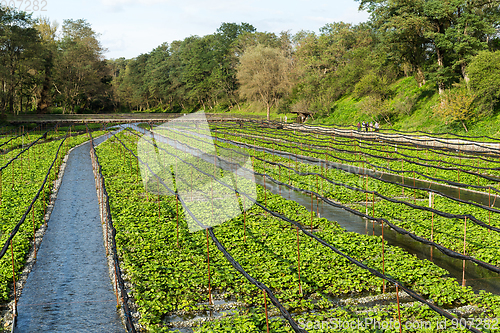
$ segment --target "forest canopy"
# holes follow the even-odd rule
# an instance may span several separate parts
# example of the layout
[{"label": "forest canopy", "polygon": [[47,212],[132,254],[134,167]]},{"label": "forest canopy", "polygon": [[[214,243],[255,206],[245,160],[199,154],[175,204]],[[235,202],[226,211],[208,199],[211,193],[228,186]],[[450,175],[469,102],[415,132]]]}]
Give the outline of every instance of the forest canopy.
[{"label": "forest canopy", "polygon": [[[265,109],[283,112],[306,110],[326,114],[332,111],[334,103],[347,94],[364,99],[363,106],[375,117],[389,121],[398,113],[411,111],[411,107],[388,107],[386,100],[391,97],[390,84],[402,78],[413,78],[420,87],[425,86],[439,94],[445,101],[466,96],[480,113],[492,115],[500,109],[499,50],[500,0],[358,0],[360,7],[370,13],[369,21],[357,25],[341,22],[328,23],[317,32],[300,31],[293,35],[286,31],[279,34],[259,31],[249,23],[224,23],[212,34],[204,36],[190,36],[181,41],[165,42],[148,53],[129,59],[105,59],[99,36],[85,20],[64,20],[61,30],[47,18],[33,19],[29,14],[4,7],[0,8],[0,81],[0,110],[2,114],[28,112],[46,113],[58,109],[64,113],[149,111],[156,112],[187,112],[200,109],[215,111],[239,109],[253,103]],[[454,88],[454,94],[447,93]]]}]

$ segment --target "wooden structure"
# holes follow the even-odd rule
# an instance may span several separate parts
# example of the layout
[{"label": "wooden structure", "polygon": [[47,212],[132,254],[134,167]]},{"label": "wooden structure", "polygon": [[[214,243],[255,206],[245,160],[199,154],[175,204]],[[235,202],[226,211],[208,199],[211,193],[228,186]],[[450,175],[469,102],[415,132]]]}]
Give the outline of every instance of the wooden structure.
[{"label": "wooden structure", "polygon": [[291,111],[291,113],[296,114],[297,114],[297,122],[300,123],[304,123],[307,118],[310,117],[313,119],[314,119],[313,116],[314,112],[310,111]]}]

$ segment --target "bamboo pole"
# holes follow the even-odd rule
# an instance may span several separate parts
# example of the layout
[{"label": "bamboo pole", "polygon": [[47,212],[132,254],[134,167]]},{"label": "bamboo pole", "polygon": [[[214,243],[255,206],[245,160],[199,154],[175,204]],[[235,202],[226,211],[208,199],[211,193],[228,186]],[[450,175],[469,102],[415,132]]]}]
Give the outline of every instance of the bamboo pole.
[{"label": "bamboo pole", "polygon": [[[464,233],[463,250],[463,254],[465,257],[466,253],[466,239],[467,221],[467,217],[464,217]],[[466,260],[463,260],[463,273],[462,286],[466,287],[465,286],[466,283],[465,278],[465,274]]]},{"label": "bamboo pole", "polygon": [[399,287],[397,283],[396,284],[396,295],[397,301],[398,315],[399,327],[400,333],[402,333],[401,315],[400,310],[399,292]]},{"label": "bamboo pole", "polygon": [[211,292],[211,287],[210,270],[210,266],[209,247],[209,242],[208,233],[208,229],[205,229],[206,231],[207,250],[207,261],[208,279],[208,286],[209,300],[209,304],[211,305],[213,304]]},{"label": "bamboo pole", "polygon": [[298,226],[296,226],[297,238],[297,249],[298,267],[298,271],[299,289],[299,290],[301,297],[303,293],[302,292],[301,280],[300,273],[300,255],[299,238],[299,231]]},{"label": "bamboo pole", "polygon": [[270,331],[269,328],[268,311],[267,303],[266,294],[265,290],[263,290],[264,298],[265,311],[266,321],[267,333],[271,332]]}]

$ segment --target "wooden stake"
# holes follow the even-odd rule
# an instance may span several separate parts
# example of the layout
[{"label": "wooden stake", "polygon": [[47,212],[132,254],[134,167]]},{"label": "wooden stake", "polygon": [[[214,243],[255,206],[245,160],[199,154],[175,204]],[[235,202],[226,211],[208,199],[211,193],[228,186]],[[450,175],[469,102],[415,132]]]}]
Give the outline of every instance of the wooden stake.
[{"label": "wooden stake", "polygon": [[[433,232],[434,216],[434,212],[431,212],[431,242],[433,242]],[[434,208],[434,194],[432,194],[431,204],[431,208]],[[431,262],[433,259],[433,248],[431,245]]]},{"label": "wooden stake", "polygon": [[267,306],[266,292],[267,291],[263,290],[264,297],[265,313],[266,317],[266,321],[267,333],[271,332],[269,330],[268,311]]},{"label": "wooden stake", "polygon": [[[463,254],[465,257],[466,253],[466,237],[467,221],[467,217],[464,217],[464,235],[463,250]],[[462,286],[465,287],[465,282],[466,284],[465,277],[465,272],[466,260],[463,260],[463,273]]]},{"label": "wooden stake", "polygon": [[[281,175],[281,165],[277,166],[279,167],[279,181],[282,182]],[[279,193],[281,197],[281,183],[279,186]]]},{"label": "wooden stake", "polygon": [[161,213],[160,200],[159,182],[159,179],[157,176],[157,183],[158,199],[158,222],[160,222]]},{"label": "wooden stake", "polygon": [[242,197],[243,210],[244,224],[244,241],[246,244],[246,212],[245,203],[245,199],[246,198]]},{"label": "wooden stake", "polygon": [[[488,192],[489,204],[490,209],[491,207],[491,187],[488,187]],[[491,225],[491,211],[488,211],[489,217],[489,225]],[[491,232],[491,229],[488,229],[489,232]]]},{"label": "wooden stake", "polygon": [[374,192],[372,192],[372,215],[375,219],[375,213],[374,198]]},{"label": "wooden stake", "polygon": [[399,292],[398,284],[396,282],[396,293],[397,303],[398,313],[399,327],[400,333],[402,333],[402,329],[401,318],[400,309]]},{"label": "wooden stake", "polygon": [[[320,191],[319,186],[318,173],[316,176],[316,186],[317,192],[319,195]],[[316,201],[317,207],[316,205],[317,210],[316,211],[316,215],[319,216],[319,197],[316,197]]]},{"label": "wooden stake", "polygon": [[314,213],[313,204],[313,195],[311,192],[311,222],[310,220],[311,224],[310,227],[312,233],[313,229],[313,211]]},{"label": "wooden stake", "polygon": [[413,182],[414,190],[413,188],[414,199],[414,203],[416,203],[416,185],[415,181],[416,183],[415,176],[415,171],[413,171]]},{"label": "wooden stake", "polygon": [[[381,224],[382,242],[382,272],[385,276],[385,261],[384,257],[385,253],[384,244],[384,222],[385,221],[381,220]],[[385,293],[386,287],[385,279],[383,279],[383,293]]]},{"label": "wooden stake", "polygon": [[207,249],[207,259],[208,277],[208,284],[209,300],[209,304],[213,304],[211,293],[211,287],[210,270],[210,266],[209,247],[209,243],[208,232],[208,228],[204,230],[206,230]]},{"label": "wooden stake", "polygon": [[[264,187],[265,203],[265,207],[267,210],[267,194],[266,181],[266,177],[265,175],[263,176],[264,182]],[[265,214],[266,216],[268,215],[266,210]]]},{"label": "wooden stake", "polygon": [[299,230],[298,226],[296,226],[297,236],[297,248],[298,266],[298,272],[299,286],[299,290],[301,297],[302,295],[302,288],[301,284],[300,269],[300,256],[299,239]]},{"label": "wooden stake", "polygon": [[367,179],[366,175],[364,175],[365,179],[365,214],[368,215],[367,200],[368,200],[367,183]]},{"label": "wooden stake", "polygon": [[16,317],[17,313],[16,314],[17,308],[17,295],[16,288],[15,269],[14,259],[13,248],[13,243],[12,238],[10,242],[11,248],[12,263],[13,279],[13,286],[14,296],[14,300],[13,317]]},{"label": "wooden stake", "polygon": [[[404,161],[405,160],[401,160],[401,170],[402,172],[401,177],[402,185],[404,185]],[[402,188],[402,193],[403,197],[405,195],[404,192],[404,186]]]},{"label": "wooden stake", "polygon": [[176,194],[176,209],[177,225],[176,230],[177,244],[178,249],[179,247],[179,211],[178,202],[179,202],[178,198],[178,194]]}]

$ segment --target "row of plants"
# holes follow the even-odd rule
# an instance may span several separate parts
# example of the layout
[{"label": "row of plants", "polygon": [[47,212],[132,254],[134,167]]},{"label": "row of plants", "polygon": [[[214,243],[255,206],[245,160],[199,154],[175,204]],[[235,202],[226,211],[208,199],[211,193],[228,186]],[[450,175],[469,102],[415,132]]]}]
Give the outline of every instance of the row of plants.
[{"label": "row of plants", "polygon": [[99,124],[95,124],[65,125],[66,126],[53,125],[47,124],[49,125],[42,125],[34,126],[34,125],[24,128],[22,128],[18,131],[3,136],[0,140],[0,151],[2,155],[6,155],[10,152],[19,148],[25,148],[34,141],[40,138],[37,142],[37,144],[47,143],[47,142],[60,139],[70,132],[72,137],[80,135],[87,131],[87,127],[90,130],[104,130],[103,126]]},{"label": "row of plants", "polygon": [[[182,311],[193,312],[207,309],[208,285],[206,258],[206,236],[203,231],[189,234],[185,218],[185,213],[173,196],[147,194],[141,181],[138,161],[115,140],[110,139],[97,148],[110,198],[113,221],[117,231],[118,251],[128,277],[134,286],[133,294],[141,313],[141,322],[151,331],[168,331],[163,319],[166,315]],[[300,270],[302,295],[299,288],[296,230],[289,223],[266,214],[262,209],[254,205],[245,213],[234,218],[215,228],[215,235],[247,272],[271,288],[281,302],[299,318],[314,318],[335,308],[329,297],[381,292],[382,281],[325,248],[305,235],[300,234]],[[396,247],[385,245],[385,273],[433,300],[439,305],[448,307],[469,304],[479,305],[487,309],[481,316],[495,316],[497,297],[484,293],[476,296],[470,288],[463,288],[453,279],[445,277],[446,271],[427,261],[420,260]],[[262,329],[263,298],[259,290],[238,274],[210,241],[211,284],[213,292],[223,297],[243,302],[247,306],[239,309],[240,315],[205,325],[198,330],[203,332],[233,330],[248,332]],[[382,240],[378,237],[345,232],[337,223],[320,218],[312,218],[316,234],[349,255],[371,267],[382,270]],[[257,200],[270,209],[306,225],[311,223],[311,213],[296,203],[265,191],[259,186]],[[117,136],[135,153],[138,136],[128,132],[122,132]],[[279,319],[273,319],[272,332],[290,331]],[[409,310],[407,318],[420,317]],[[177,216],[181,226],[177,230]]]},{"label": "row of plants", "polygon": [[[9,237],[12,230],[21,219],[38,191],[55,157],[62,140],[50,140],[35,144],[0,172],[0,215],[2,219],[0,226],[0,243],[2,247]],[[48,179],[38,199],[26,219],[13,239],[14,269],[16,281],[24,267],[28,254],[33,245],[33,234],[44,222],[44,215],[52,192],[54,180],[58,177],[59,169],[64,157],[71,148],[88,140],[87,135],[81,135],[69,138],[62,145],[55,164],[52,168]],[[13,271],[10,248],[0,262],[0,303],[8,301],[11,294],[13,279]],[[23,148],[17,148],[0,155],[0,164],[3,166],[20,152]],[[61,131],[51,131],[47,137],[61,136]],[[104,134],[104,132],[98,132],[94,135]]]},{"label": "row of plants", "polygon": [[[349,147],[341,146],[338,141],[343,141],[328,136],[323,139],[311,134],[299,137],[288,134],[284,130],[245,128],[237,128],[233,131],[218,131],[221,137],[236,141],[243,142],[294,154],[310,156],[334,162],[345,163],[364,168],[373,169],[375,165],[381,171],[387,171],[382,168],[394,170],[389,172],[400,174],[404,171],[403,176],[425,180],[429,180],[429,177],[443,179],[449,181],[484,186],[495,186],[497,183],[479,176],[466,173],[468,171],[488,175],[500,176],[498,160],[482,159],[477,156],[465,155],[450,155],[437,150],[406,147],[402,145],[388,149],[385,143],[375,144],[371,142],[365,142],[355,139],[350,139]],[[487,170],[478,169],[478,167],[491,168]],[[440,167],[445,167],[453,170],[444,170]],[[273,132],[267,134],[268,130]]]},{"label": "row of plants", "polygon": [[[376,190],[386,196],[394,196],[405,195],[411,196],[415,199],[425,199],[428,195],[427,191],[404,188],[397,184],[385,182],[374,177],[368,177],[362,176],[356,174],[358,167],[352,168],[351,172],[347,172],[340,170],[336,170],[331,166],[328,171],[326,169],[324,163],[315,163],[316,165],[313,169],[309,167],[309,171],[324,175],[328,172],[333,172],[335,176],[334,180],[339,180],[345,184],[365,189]],[[301,172],[304,164],[299,162],[299,159],[294,158],[296,154],[287,155],[283,158],[279,156],[267,154],[262,154],[260,151],[253,154],[256,156],[266,157],[268,161],[279,162],[287,166],[293,167]],[[365,201],[365,194],[350,191],[339,186],[335,190],[337,196],[347,199],[343,201]],[[407,176],[397,177],[392,181],[397,183],[399,181],[409,186],[413,186],[414,182]],[[184,134],[186,141],[191,142],[200,139],[193,135],[192,136]],[[233,149],[237,148],[233,145],[219,142],[219,146]],[[494,195],[490,197],[493,204],[495,200]],[[283,173],[290,173],[290,171],[283,169]],[[311,153],[307,156],[314,156],[314,153]],[[270,165],[267,166],[271,168],[277,168]],[[350,198],[345,198],[347,196],[355,196]],[[249,152],[253,149],[247,149]],[[222,136],[224,139],[226,136]]]},{"label": "row of plants", "polygon": [[[379,180],[334,169],[327,169],[289,160],[259,151],[253,151],[249,149],[245,151],[264,160],[291,166],[292,170],[281,168],[256,158],[254,162],[254,167],[257,172],[264,173],[279,181],[289,184],[296,187],[316,192],[328,198],[356,209],[360,212],[379,218],[386,218],[391,222],[421,237],[432,240],[459,253],[463,253],[464,220],[446,218],[430,212],[416,209],[402,203],[395,203],[384,200],[372,194],[353,190],[340,185],[334,185],[316,176],[302,176],[293,170],[305,173],[315,173],[323,176],[339,184],[345,184],[362,190],[375,191],[386,197],[396,197],[400,201],[428,208],[428,193],[420,190],[405,189],[395,184],[389,184]],[[498,249],[497,245],[500,240],[498,233],[469,222],[467,229],[466,253],[483,261],[499,266]],[[434,194],[432,207],[442,212],[459,215],[469,214],[490,225],[500,227],[500,219],[498,214],[472,205],[462,203]],[[231,148],[235,147],[229,144],[219,144]]]},{"label": "row of plants", "polygon": [[[336,170],[325,170],[321,167],[298,163],[287,163],[287,159],[260,152],[253,152],[249,149],[247,153],[290,166],[301,172],[308,172],[320,174],[340,184],[345,184],[362,189],[378,192],[385,196],[393,197],[398,196],[399,204],[385,201],[377,197],[377,201],[373,200],[375,196],[338,185],[332,185],[317,176],[302,176],[285,168],[279,168],[269,163],[262,165],[258,171],[262,173],[266,173],[276,179],[290,184],[294,186],[318,192],[329,198],[348,205],[373,216],[386,218],[391,222],[421,237],[428,239],[460,253],[464,253],[464,220],[447,218],[422,210],[417,210],[403,203],[408,202],[422,206],[426,206],[428,202],[428,192],[405,189],[393,184],[388,184],[375,179],[371,179],[347,172]],[[499,266],[496,243],[499,237],[497,233],[469,222],[467,229],[468,239],[465,245],[465,254],[470,255],[478,259]],[[490,225],[499,226],[498,214],[493,213],[479,207],[460,203],[442,196],[435,196],[433,207],[442,212],[459,215],[468,214],[473,216]],[[186,135],[183,139],[187,142],[195,142],[201,140],[195,136]],[[233,149],[234,145],[219,143],[218,145]],[[256,159],[255,165],[260,165],[260,160]]]}]

